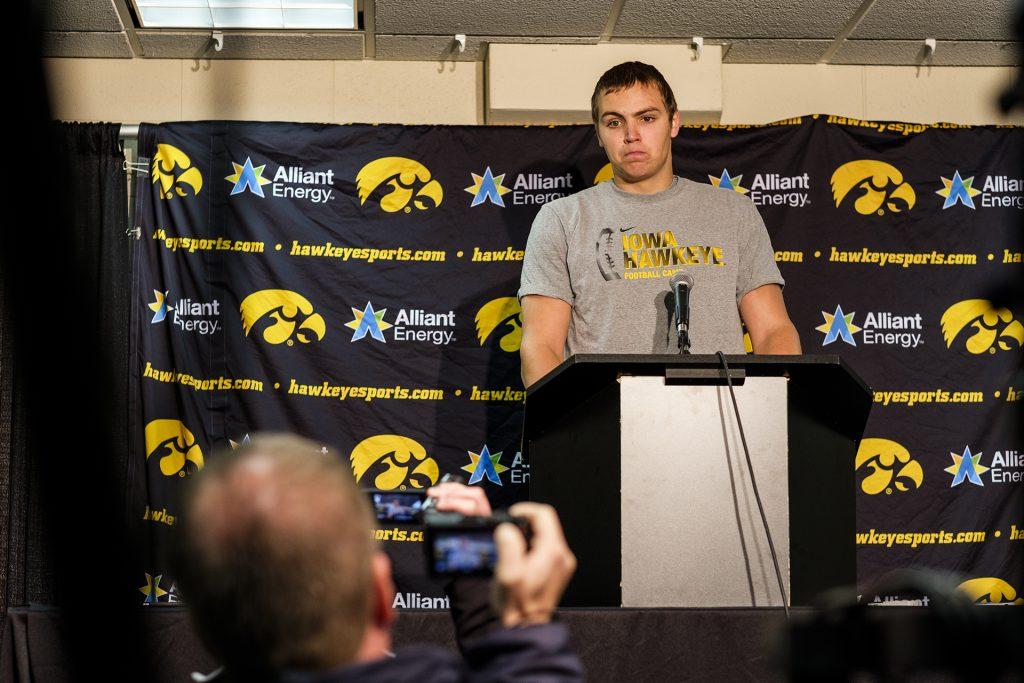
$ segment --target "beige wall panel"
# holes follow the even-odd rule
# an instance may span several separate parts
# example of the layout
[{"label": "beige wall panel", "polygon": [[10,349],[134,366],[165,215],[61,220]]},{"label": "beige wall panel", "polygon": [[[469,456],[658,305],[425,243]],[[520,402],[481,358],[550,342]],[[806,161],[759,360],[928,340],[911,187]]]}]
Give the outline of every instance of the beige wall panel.
[{"label": "beige wall panel", "polygon": [[215,119],[314,122],[331,122],[334,70],[332,61],[219,60],[183,60],[177,63],[182,64],[182,120]]},{"label": "beige wall panel", "polygon": [[334,104],[333,121],[342,123],[469,124],[478,124],[477,89],[478,65],[471,63],[447,62],[402,62],[365,60],[365,61],[335,61]]},{"label": "beige wall panel", "polygon": [[865,66],[865,104],[868,118],[880,120],[896,120],[922,123],[949,122],[969,124],[1022,123],[1024,118],[1019,115],[1009,120],[999,112],[996,102],[999,93],[1010,84],[1012,69],[1004,67],[982,67],[934,68]]},{"label": "beige wall panel", "polygon": [[72,121],[104,121],[126,123],[138,123],[144,121],[168,121],[181,119],[181,63],[176,60],[167,61],[134,59],[128,60],[59,58],[43,60],[50,86],[53,116],[58,119]]},{"label": "beige wall panel", "polygon": [[723,76],[723,104],[722,123],[735,124],[759,124],[808,114],[825,113],[861,118],[868,117],[863,101],[863,69],[855,66],[799,65],[724,64],[722,68]]}]

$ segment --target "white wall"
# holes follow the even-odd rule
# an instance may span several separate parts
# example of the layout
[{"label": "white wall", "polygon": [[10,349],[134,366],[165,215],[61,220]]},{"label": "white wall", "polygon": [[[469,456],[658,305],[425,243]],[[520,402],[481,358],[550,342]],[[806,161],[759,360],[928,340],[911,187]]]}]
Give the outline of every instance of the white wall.
[{"label": "white wall", "polygon": [[[484,69],[481,63],[459,62],[211,60],[84,59],[47,59],[55,119],[85,121],[110,121],[128,123],[207,119],[266,120],[350,123],[461,124],[485,123]],[[812,113],[831,113],[862,119],[899,120],[927,123],[942,121],[971,124],[1024,123],[1024,115],[1008,119],[999,114],[994,100],[1000,91],[1010,85],[1014,69],[1003,67],[907,67],[726,64],[722,66],[723,123],[762,123]]]}]

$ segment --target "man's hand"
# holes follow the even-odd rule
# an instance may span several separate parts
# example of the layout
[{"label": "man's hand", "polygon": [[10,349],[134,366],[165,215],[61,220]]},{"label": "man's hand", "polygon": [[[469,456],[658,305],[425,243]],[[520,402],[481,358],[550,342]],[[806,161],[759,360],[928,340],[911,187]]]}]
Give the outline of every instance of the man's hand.
[{"label": "man's hand", "polygon": [[788,315],[784,301],[781,288],[776,284],[767,284],[750,291],[744,295],[739,304],[739,311],[750,335],[752,347],[755,354],[797,354],[801,353],[799,336]]},{"label": "man's hand", "polygon": [[513,524],[502,524],[495,531],[498,559],[495,571],[495,596],[496,608],[505,627],[545,623],[549,621],[576,567],[576,559],[568,547],[557,515],[551,506],[534,503],[520,503],[509,508],[510,515],[526,518],[530,524],[532,536],[529,551],[525,537]]},{"label": "man's hand", "polygon": [[491,516],[491,508],[485,493],[481,487],[469,486],[454,482],[446,482],[427,489],[427,496],[437,499],[436,508],[439,512],[454,512],[467,516]]},{"label": "man's hand", "polygon": [[537,295],[527,295],[521,300],[523,331],[520,352],[523,384],[527,388],[549,372],[562,362],[572,309],[570,305],[560,299]]}]

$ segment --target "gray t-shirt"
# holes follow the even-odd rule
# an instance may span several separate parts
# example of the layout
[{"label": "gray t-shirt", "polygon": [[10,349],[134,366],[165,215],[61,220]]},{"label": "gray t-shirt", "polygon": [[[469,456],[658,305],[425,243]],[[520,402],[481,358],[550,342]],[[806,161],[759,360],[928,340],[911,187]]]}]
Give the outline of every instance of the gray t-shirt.
[{"label": "gray t-shirt", "polygon": [[611,180],[544,205],[535,218],[526,246],[519,296],[541,295],[565,300],[572,308],[565,353],[677,353],[670,277],[680,270],[692,276],[694,283],[690,296],[691,353],[744,353],[744,343],[738,304],[746,293],[768,283],[784,285],[764,223],[753,203],[738,193],[676,177],[671,188],[649,196],[623,192]]}]

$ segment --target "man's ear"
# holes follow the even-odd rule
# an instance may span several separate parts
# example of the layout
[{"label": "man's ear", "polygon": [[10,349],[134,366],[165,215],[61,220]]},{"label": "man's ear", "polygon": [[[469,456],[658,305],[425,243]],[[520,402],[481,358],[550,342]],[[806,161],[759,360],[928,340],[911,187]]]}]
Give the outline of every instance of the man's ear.
[{"label": "man's ear", "polygon": [[681,124],[681,115],[677,109],[672,115],[671,124],[671,130],[670,137],[675,138],[679,131]]},{"label": "man's ear", "polygon": [[380,551],[376,551],[371,558],[371,619],[373,624],[378,627],[384,629],[390,628],[395,619],[394,601],[395,595],[395,587],[393,582],[390,559],[386,554]]},{"label": "man's ear", "polygon": [[604,147],[603,143],[601,139],[599,130],[598,129],[598,125],[596,122],[594,125],[597,142],[598,146],[603,149]]}]

